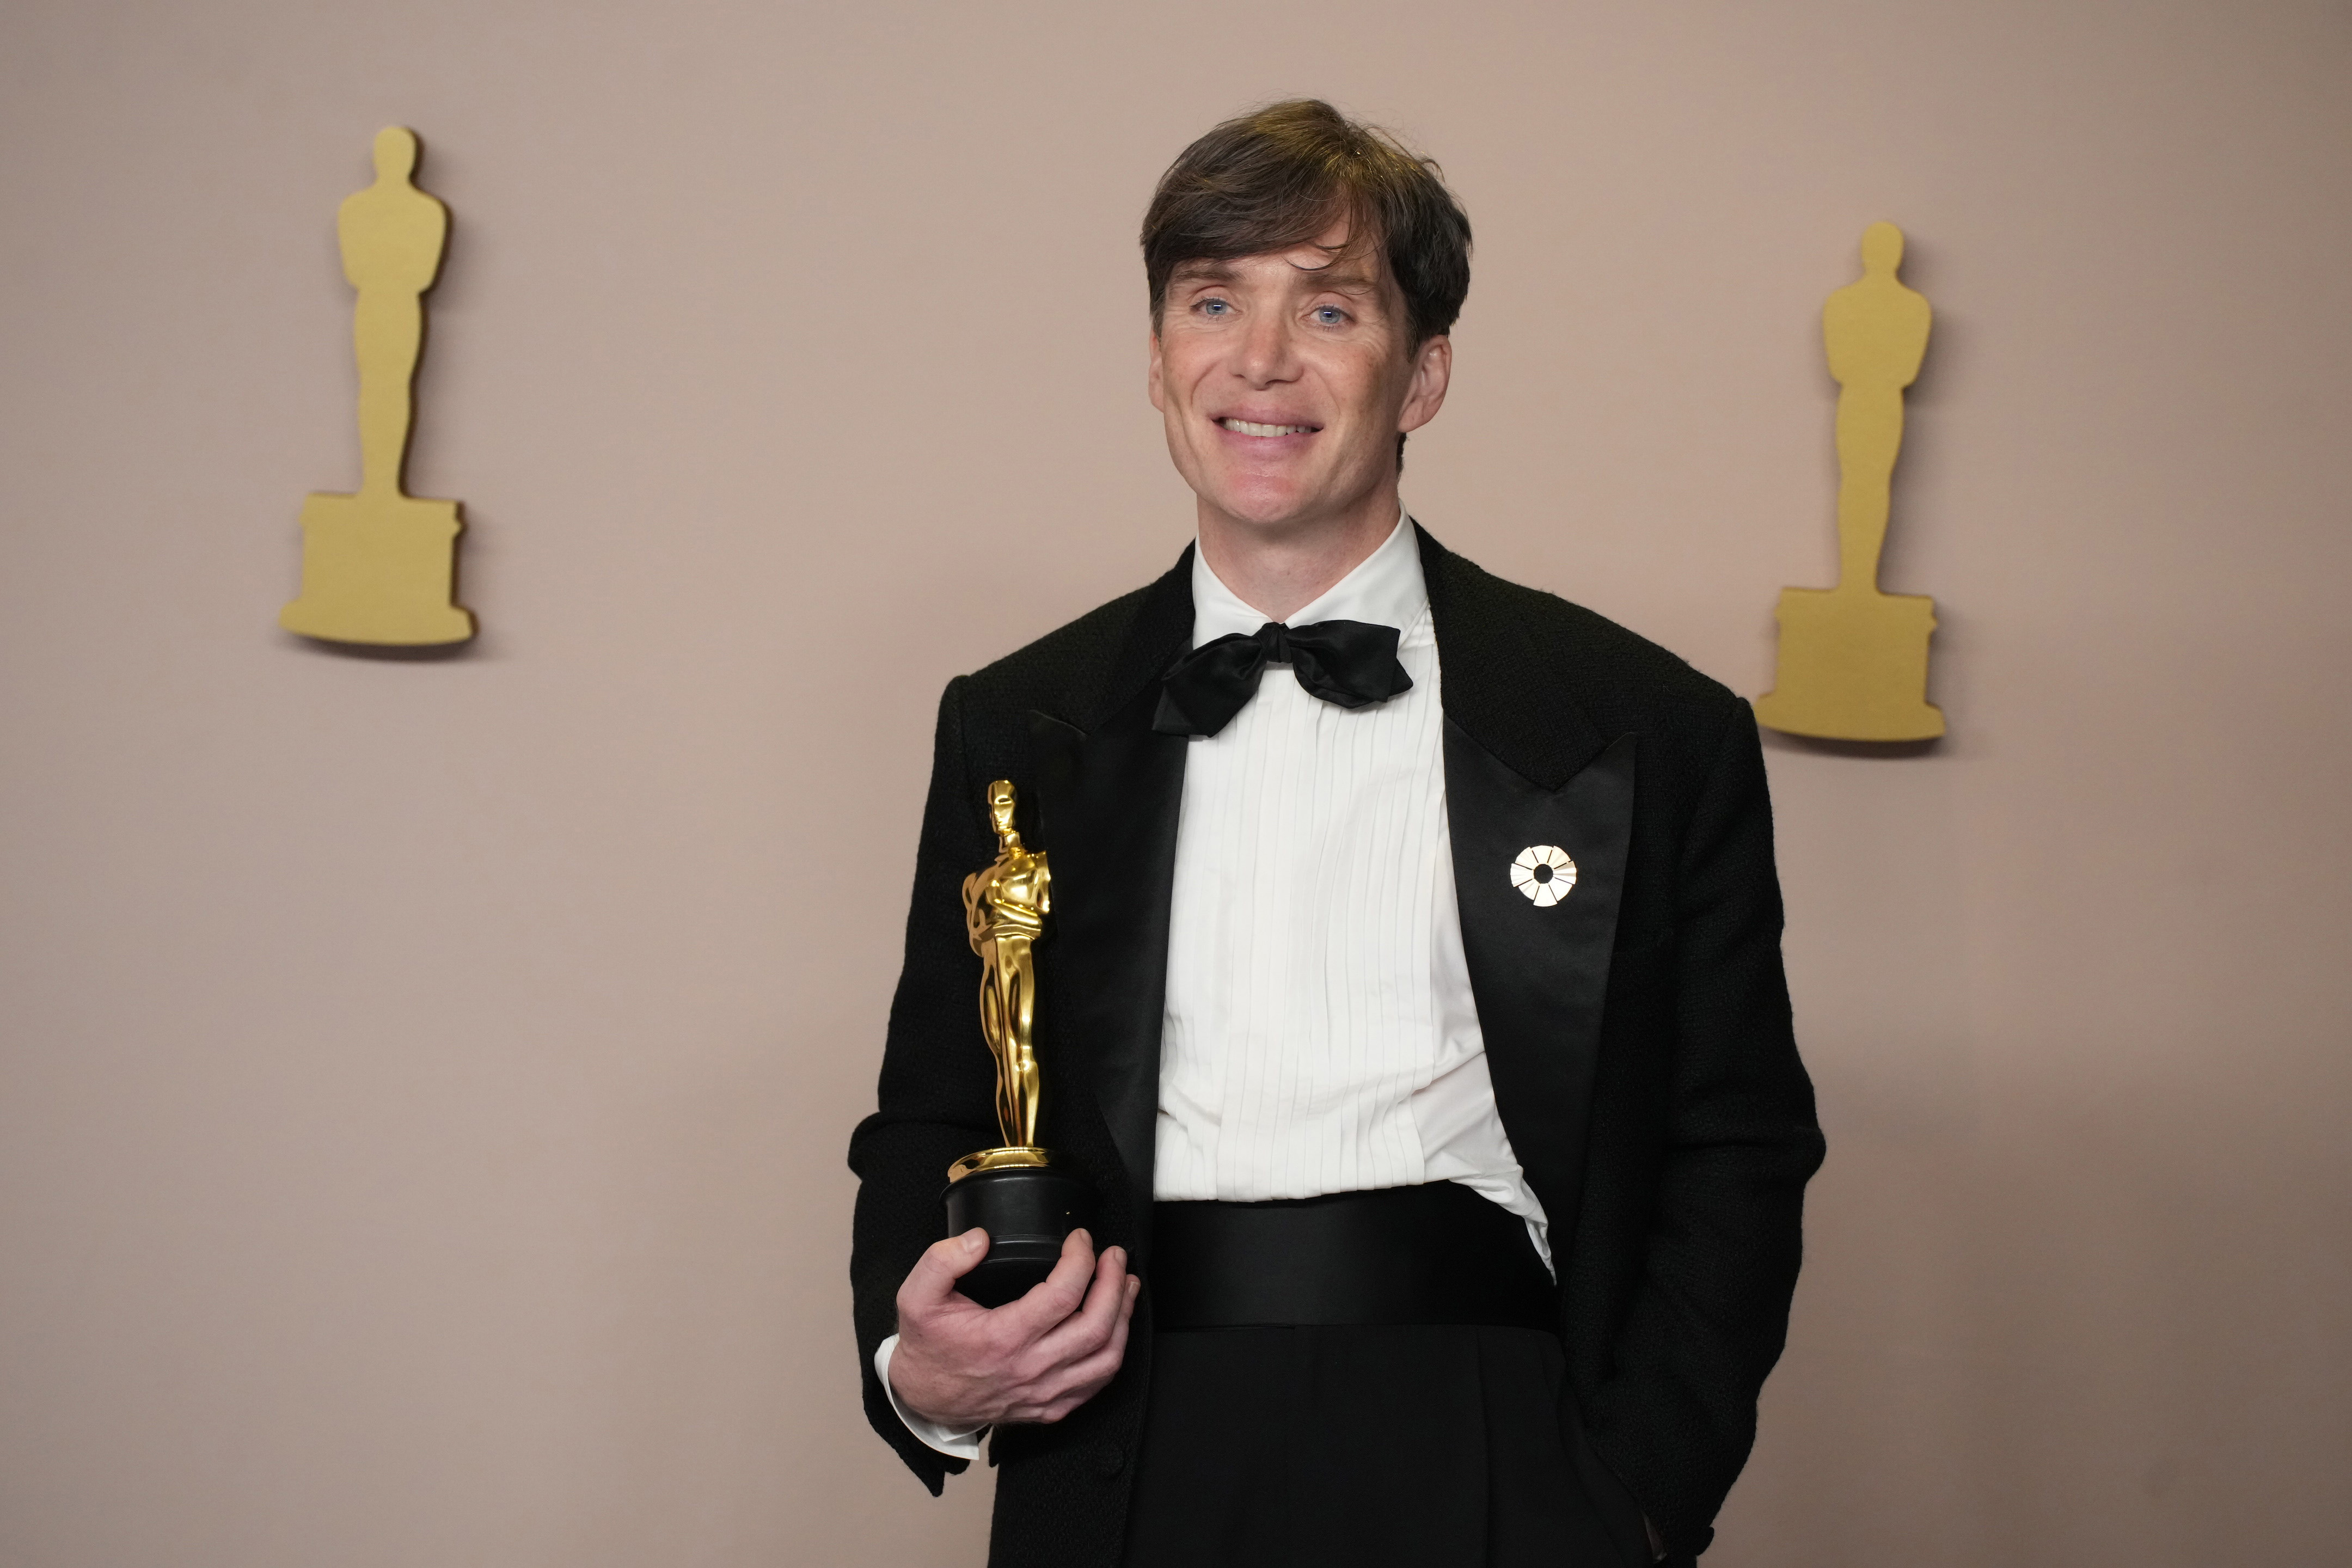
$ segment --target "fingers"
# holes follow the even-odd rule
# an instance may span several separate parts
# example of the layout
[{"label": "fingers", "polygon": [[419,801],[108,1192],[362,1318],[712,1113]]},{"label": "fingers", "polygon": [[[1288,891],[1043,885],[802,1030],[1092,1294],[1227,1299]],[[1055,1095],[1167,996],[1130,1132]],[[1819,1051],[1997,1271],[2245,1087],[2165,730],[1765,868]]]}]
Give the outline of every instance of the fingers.
[{"label": "fingers", "polygon": [[940,1240],[925,1250],[901,1286],[897,1304],[902,1319],[910,1314],[920,1315],[942,1306],[956,1291],[957,1282],[986,1256],[989,1241],[986,1230],[975,1227],[961,1235]]},{"label": "fingers", "polygon": [[1088,1233],[1082,1228],[1072,1231],[1064,1242],[1060,1258],[1047,1278],[1017,1300],[998,1310],[1007,1329],[1023,1341],[1037,1340],[1081,1308],[1087,1298],[1090,1276],[1096,1271],[1097,1261]]},{"label": "fingers", "polygon": [[900,1288],[898,1303],[902,1342],[891,1369],[894,1386],[906,1406],[931,1419],[971,1417],[992,1421],[1059,1421],[1102,1389],[1121,1366],[1140,1281],[1127,1273],[1126,1249],[1113,1246],[1097,1257],[1085,1230],[1071,1233],[1050,1276],[1018,1300],[988,1311],[960,1295],[956,1283],[987,1256],[987,1232],[977,1228],[928,1247]]},{"label": "fingers", "polygon": [[1111,1333],[1103,1347],[1059,1369],[1027,1390],[1029,1396],[1010,1418],[1050,1424],[1059,1421],[1097,1394],[1113,1380],[1122,1363],[1129,1335],[1133,1305],[1139,1291],[1139,1281],[1129,1276],[1118,1293],[1123,1304],[1113,1321]]},{"label": "fingers", "polygon": [[1078,1311],[1069,1315],[1040,1341],[1039,1350],[1055,1362],[1068,1362],[1089,1355],[1108,1342],[1127,1298],[1126,1250],[1114,1247],[1105,1250],[1096,1267],[1093,1278]]},{"label": "fingers", "polygon": [[[1020,1422],[1056,1423],[1101,1391],[1118,1373],[1129,1341],[1133,1311],[1139,1296],[1140,1279],[1116,1272],[1124,1262],[1118,1248],[1109,1250],[1099,1289],[1091,1290],[1083,1319],[1075,1315],[1055,1333],[1030,1347],[1003,1419]],[[1094,1329],[1097,1321],[1105,1325],[1097,1339]]]},{"label": "fingers", "polygon": [[1083,1388],[1082,1398],[1090,1396],[1111,1379],[1123,1363],[1124,1352],[1129,1342],[1134,1304],[1139,1291],[1139,1280],[1129,1275],[1118,1291],[1120,1304],[1101,1346],[1075,1359],[1065,1373],[1074,1384]]}]

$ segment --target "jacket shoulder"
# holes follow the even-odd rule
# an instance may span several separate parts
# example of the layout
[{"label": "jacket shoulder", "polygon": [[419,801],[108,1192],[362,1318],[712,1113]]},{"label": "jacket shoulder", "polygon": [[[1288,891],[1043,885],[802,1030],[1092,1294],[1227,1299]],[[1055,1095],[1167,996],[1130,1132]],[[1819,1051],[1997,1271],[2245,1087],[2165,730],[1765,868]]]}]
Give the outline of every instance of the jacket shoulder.
[{"label": "jacket shoulder", "polygon": [[1033,709],[1065,717],[1088,710],[1132,633],[1155,584],[1148,584],[1106,603],[963,678],[967,700],[981,709],[1023,715]]},{"label": "jacket shoulder", "polygon": [[1549,592],[1505,580],[1456,555],[1446,563],[1454,618],[1481,640],[1507,645],[1538,683],[1572,700],[1603,736],[1630,731],[1713,737],[1746,705],[1745,700],[1669,649],[1591,609]]}]

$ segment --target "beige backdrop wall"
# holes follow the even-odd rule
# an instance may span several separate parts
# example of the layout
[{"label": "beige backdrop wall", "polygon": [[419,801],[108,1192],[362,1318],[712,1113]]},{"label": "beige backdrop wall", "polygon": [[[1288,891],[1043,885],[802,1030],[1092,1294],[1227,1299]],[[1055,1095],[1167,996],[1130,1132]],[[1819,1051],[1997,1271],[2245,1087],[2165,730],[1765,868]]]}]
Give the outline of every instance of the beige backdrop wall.
[{"label": "beige backdrop wall", "polygon": [[[1830,402],[1815,316],[1871,219],[1899,221],[1939,322],[1900,477],[1888,587],[1937,595],[1945,745],[1892,760],[1774,746],[1794,998],[1830,1137],[1792,1336],[1713,1561],[1737,1566],[2323,1562],[2352,1529],[2347,745],[2352,483],[2352,12],[2338,3],[1165,5],[15,3],[0,18],[0,200],[6,355],[0,482],[0,1561],[17,1568],[974,1564],[983,1552],[985,1476],[933,1503],[862,1427],[846,1310],[847,1131],[870,1099],[940,684],[1163,567],[1190,530],[1140,381],[1144,301],[1131,237],[1150,180],[1191,134],[1255,100],[1313,91],[1401,128],[1444,159],[1480,238],[1453,405],[1412,447],[1409,501],[1448,544],[1627,622],[1746,693],[1769,686],[1776,590],[1830,580]],[[302,494],[357,477],[333,213],[385,122],[414,124],[457,224],[425,373],[415,489],[464,500],[478,647],[447,662],[347,658],[279,635]]]}]

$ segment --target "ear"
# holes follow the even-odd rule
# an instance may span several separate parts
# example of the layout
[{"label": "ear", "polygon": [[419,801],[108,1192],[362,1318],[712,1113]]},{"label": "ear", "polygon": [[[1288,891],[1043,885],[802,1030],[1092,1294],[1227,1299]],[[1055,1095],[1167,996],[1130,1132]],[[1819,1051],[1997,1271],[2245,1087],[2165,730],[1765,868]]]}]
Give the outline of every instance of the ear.
[{"label": "ear", "polygon": [[1147,395],[1154,409],[1165,413],[1165,405],[1161,387],[1162,356],[1160,341],[1155,325],[1150,333],[1147,374]]},{"label": "ear", "polygon": [[1442,407],[1450,384],[1452,358],[1450,335],[1440,334],[1426,341],[1415,353],[1407,395],[1399,414],[1398,427],[1400,434],[1408,434],[1432,421]]}]

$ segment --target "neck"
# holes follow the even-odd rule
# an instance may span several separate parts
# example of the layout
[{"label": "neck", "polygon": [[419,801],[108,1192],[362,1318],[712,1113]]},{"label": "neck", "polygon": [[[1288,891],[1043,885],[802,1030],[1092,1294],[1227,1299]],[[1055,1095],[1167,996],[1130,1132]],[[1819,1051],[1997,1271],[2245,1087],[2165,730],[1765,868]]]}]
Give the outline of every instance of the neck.
[{"label": "neck", "polygon": [[1283,622],[1332,587],[1383,544],[1396,525],[1401,509],[1394,474],[1360,502],[1341,512],[1307,521],[1269,525],[1238,520],[1200,499],[1198,520],[1200,547],[1207,565],[1234,594],[1271,621]]}]

